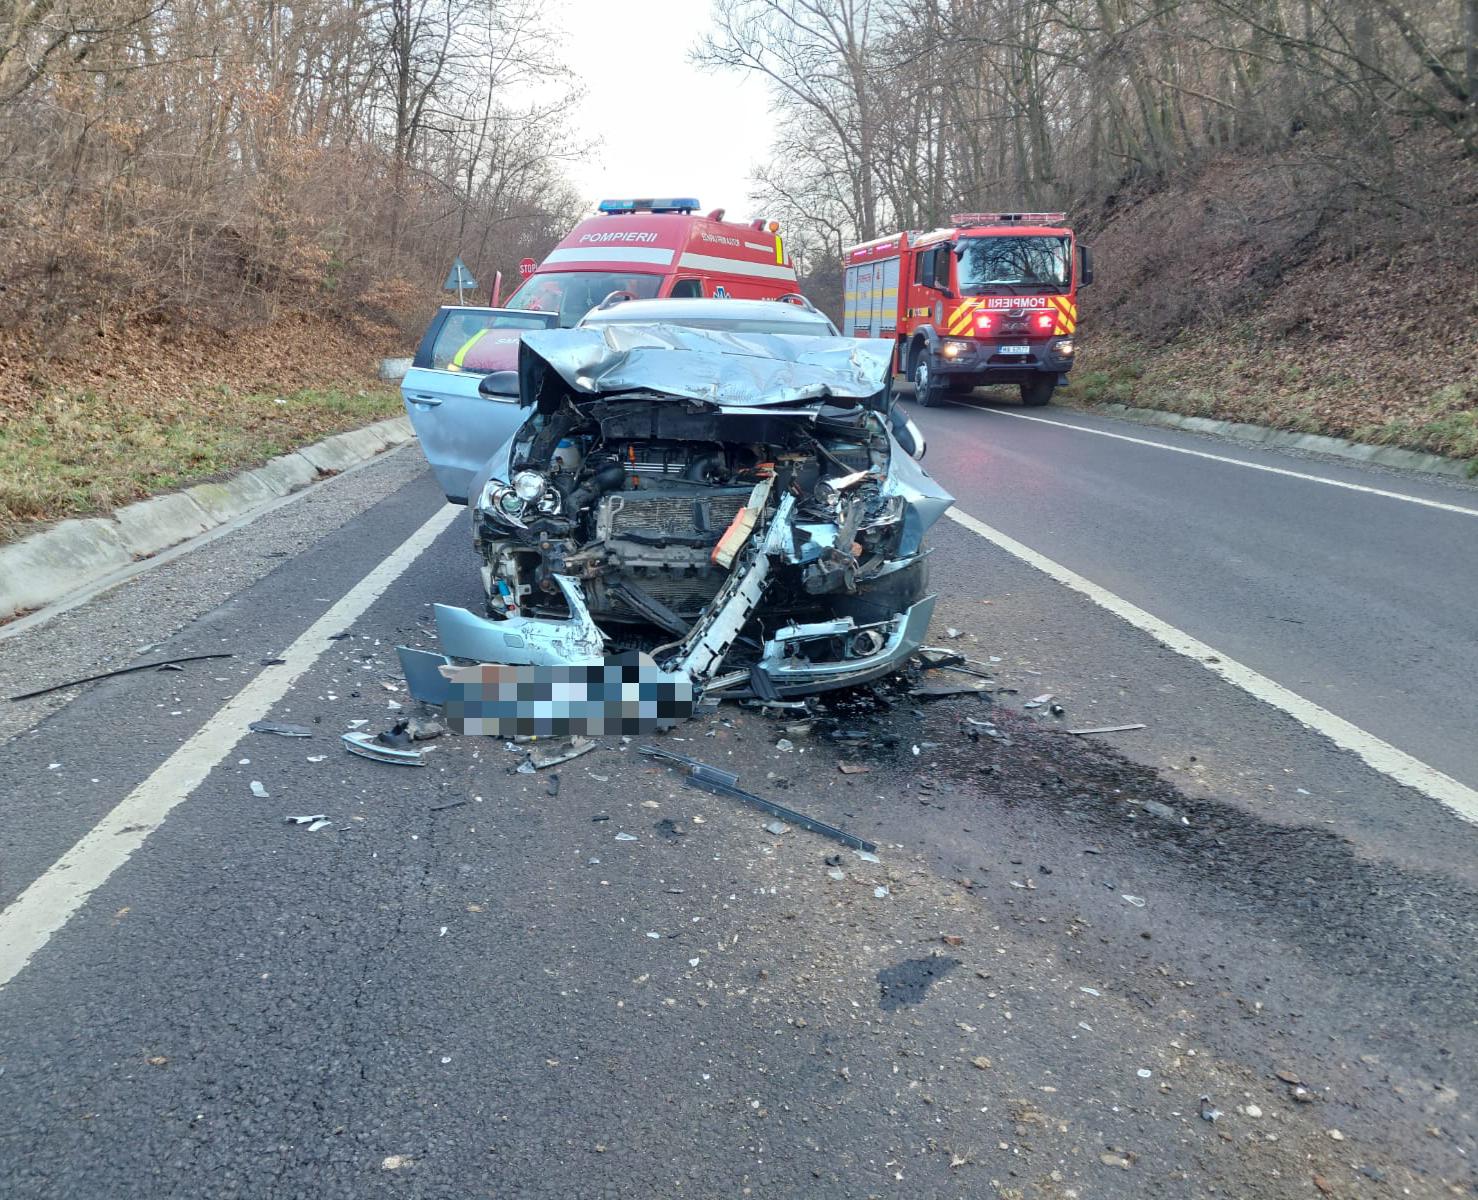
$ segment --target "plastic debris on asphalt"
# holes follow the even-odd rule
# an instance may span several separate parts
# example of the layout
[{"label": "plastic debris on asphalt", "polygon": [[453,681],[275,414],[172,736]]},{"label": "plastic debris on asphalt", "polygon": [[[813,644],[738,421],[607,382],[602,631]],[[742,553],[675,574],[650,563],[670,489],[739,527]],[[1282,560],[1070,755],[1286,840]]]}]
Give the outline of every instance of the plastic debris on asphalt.
[{"label": "plastic debris on asphalt", "polygon": [[683,766],[685,785],[738,800],[791,824],[839,841],[855,849],[874,851],[877,847],[864,839],[740,788],[736,774],[700,761],[652,746],[639,746],[639,752],[647,756],[664,759]]},{"label": "plastic debris on asphalt", "polygon": [[269,798],[269,793],[263,784],[257,780],[251,780],[249,786],[254,797],[259,798]]},{"label": "plastic debris on asphalt", "polygon": [[1145,908],[1147,903],[1144,898],[1128,894],[1124,894],[1121,898],[1130,905],[1137,908]]},{"label": "plastic debris on asphalt", "polygon": [[1054,696],[1051,692],[1036,697],[1024,703],[1022,708],[1029,709],[1036,709],[1048,704],[1053,700]]},{"label": "plastic debris on asphalt", "polygon": [[634,842],[640,840],[635,835],[624,832],[618,832],[615,836],[615,841]]},{"label": "plastic debris on asphalt", "polygon": [[595,749],[598,743],[592,738],[577,735],[558,747],[540,753],[536,751],[530,755],[529,760],[535,770],[541,770],[570,761]]},{"label": "plastic debris on asphalt", "polygon": [[331,824],[324,814],[314,814],[316,815],[290,816],[285,817],[285,823],[300,826],[306,826],[310,833]]},{"label": "plastic debris on asphalt", "polygon": [[1142,723],[1130,723],[1126,724],[1069,729],[1065,732],[1073,735],[1082,736],[1141,730],[1147,727]]},{"label": "plastic debris on asphalt", "polygon": [[357,731],[350,731],[341,735],[341,740],[350,753],[362,757],[376,761],[393,764],[420,767],[425,765],[421,752],[407,749],[400,749],[384,745],[377,741],[375,736]]},{"label": "plastic debris on asphalt", "polygon": [[251,722],[248,727],[251,731],[278,735],[287,737],[304,738],[312,736],[312,730],[305,725],[261,720]]}]

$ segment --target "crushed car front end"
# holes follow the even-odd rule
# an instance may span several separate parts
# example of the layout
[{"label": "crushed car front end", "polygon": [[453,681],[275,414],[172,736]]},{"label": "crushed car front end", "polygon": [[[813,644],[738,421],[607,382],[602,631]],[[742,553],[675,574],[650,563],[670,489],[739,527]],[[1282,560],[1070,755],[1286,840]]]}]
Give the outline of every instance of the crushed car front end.
[{"label": "crushed car front end", "polygon": [[643,651],[665,670],[685,673],[701,691],[791,696],[863,683],[899,667],[924,639],[932,609],[923,534],[952,501],[899,445],[887,384],[888,349],[861,339],[741,334],[668,325],[625,325],[599,329],[554,330],[526,335],[520,351],[518,393],[532,413],[487,467],[471,493],[475,539],[487,600],[486,617],[438,606],[443,652],[458,659],[555,665],[597,661],[601,651]]}]

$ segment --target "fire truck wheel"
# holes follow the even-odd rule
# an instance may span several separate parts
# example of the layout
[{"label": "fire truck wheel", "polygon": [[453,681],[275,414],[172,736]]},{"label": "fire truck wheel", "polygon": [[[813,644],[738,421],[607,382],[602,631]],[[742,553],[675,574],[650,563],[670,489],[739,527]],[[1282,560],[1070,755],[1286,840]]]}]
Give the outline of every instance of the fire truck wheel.
[{"label": "fire truck wheel", "polygon": [[923,407],[933,407],[943,403],[943,397],[939,382],[935,377],[929,366],[929,354],[926,348],[920,348],[915,355],[912,374],[916,400]]},{"label": "fire truck wheel", "polygon": [[1050,401],[1054,389],[1051,380],[1021,384],[1020,389],[1021,400],[1024,406],[1034,407],[1047,405]]}]

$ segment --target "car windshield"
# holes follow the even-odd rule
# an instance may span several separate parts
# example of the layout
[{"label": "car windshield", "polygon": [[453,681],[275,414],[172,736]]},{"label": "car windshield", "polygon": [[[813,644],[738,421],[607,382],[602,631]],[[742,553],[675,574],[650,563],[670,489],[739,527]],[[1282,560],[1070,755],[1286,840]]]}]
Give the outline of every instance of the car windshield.
[{"label": "car windshield", "polygon": [[[771,321],[759,319],[721,318],[680,318],[666,323],[692,328],[706,329],[729,332],[778,335],[827,336],[833,332],[828,322],[819,320],[807,321]],[[625,318],[618,315],[605,313],[597,314],[585,323],[588,327],[612,324],[652,324],[655,319],[648,310],[646,314],[633,318]]]},{"label": "car windshield", "polygon": [[558,313],[558,324],[562,327],[573,327],[593,308],[613,292],[625,292],[638,299],[649,299],[655,297],[663,279],[661,275],[630,272],[597,272],[576,271],[543,273],[532,275],[506,303],[511,308]]},{"label": "car windshield", "polygon": [[440,370],[475,369],[473,359],[485,333],[492,329],[529,330],[548,328],[548,318],[493,310],[455,309],[450,311],[437,334],[431,353],[430,368]]},{"label": "car windshield", "polygon": [[1069,284],[1070,240],[1067,236],[1043,235],[1005,235],[962,238],[957,245],[959,260],[959,286],[962,294],[978,294],[984,290],[1005,287],[1021,291],[1044,290],[1065,290]]}]

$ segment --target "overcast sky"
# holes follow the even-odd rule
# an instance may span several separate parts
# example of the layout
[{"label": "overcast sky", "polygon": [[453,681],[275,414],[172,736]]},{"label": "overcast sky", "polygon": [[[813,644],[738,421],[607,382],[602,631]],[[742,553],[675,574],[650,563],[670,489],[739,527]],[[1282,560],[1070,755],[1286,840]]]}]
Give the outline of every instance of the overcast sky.
[{"label": "overcast sky", "polygon": [[709,28],[708,0],[563,0],[548,9],[548,20],[557,30],[569,66],[586,85],[588,95],[571,115],[577,132],[596,143],[592,158],[567,167],[576,188],[593,203],[603,198],[681,196],[697,197],[706,209],[723,206],[732,220],[764,215],[750,212],[748,175],[768,156],[770,141],[766,93],[760,81],[735,73],[707,73],[687,63],[688,51]]}]

